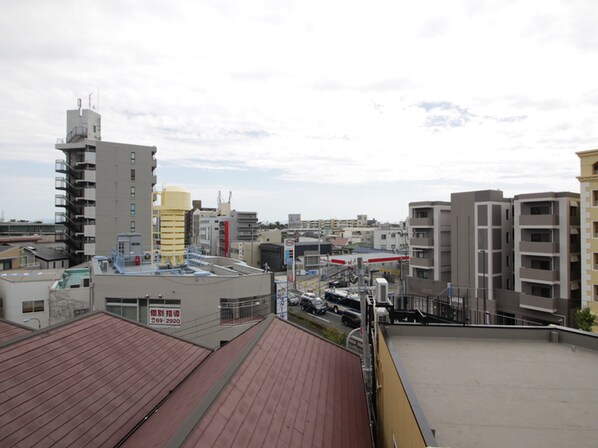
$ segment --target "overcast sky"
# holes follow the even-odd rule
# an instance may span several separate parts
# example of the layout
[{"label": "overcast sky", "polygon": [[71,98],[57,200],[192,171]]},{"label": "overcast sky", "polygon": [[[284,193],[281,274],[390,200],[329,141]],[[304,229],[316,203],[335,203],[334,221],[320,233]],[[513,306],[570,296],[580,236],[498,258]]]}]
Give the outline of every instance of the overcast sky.
[{"label": "overcast sky", "polygon": [[54,217],[54,161],[63,154],[53,148],[57,138],[65,138],[66,109],[75,109],[77,97],[97,107],[102,116],[103,140],[157,146],[158,186],[180,185],[208,207],[215,207],[219,190],[226,199],[232,190],[232,208],[241,211],[257,211],[260,221],[287,221],[288,213],[300,213],[304,219],[353,218],[358,214],[395,223],[406,218],[409,201],[449,200],[452,192],[486,189],[503,189],[505,196],[542,191],[579,191],[577,151],[598,148],[598,3],[594,0],[494,1],[339,1],[317,0],[226,1],[18,0],[0,5],[0,209],[6,219],[45,219]]}]

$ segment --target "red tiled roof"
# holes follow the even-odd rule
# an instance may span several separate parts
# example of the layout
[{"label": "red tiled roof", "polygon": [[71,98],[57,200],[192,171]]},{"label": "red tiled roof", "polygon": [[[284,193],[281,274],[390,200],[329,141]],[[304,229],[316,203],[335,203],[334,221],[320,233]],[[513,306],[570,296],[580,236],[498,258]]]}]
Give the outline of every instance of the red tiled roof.
[{"label": "red tiled roof", "polygon": [[0,318],[0,344],[11,340],[19,336],[27,335],[33,331],[33,330],[13,323]]},{"label": "red tiled roof", "polygon": [[210,356],[135,433],[124,445],[131,447],[169,446],[204,447],[261,446],[372,447],[360,359],[355,355],[280,319],[270,317]]},{"label": "red tiled roof", "polygon": [[56,443],[60,446],[113,446],[121,440],[203,360],[210,354],[209,350],[105,313],[95,313],[60,326],[33,333],[28,337],[0,348],[0,447],[50,446]]}]

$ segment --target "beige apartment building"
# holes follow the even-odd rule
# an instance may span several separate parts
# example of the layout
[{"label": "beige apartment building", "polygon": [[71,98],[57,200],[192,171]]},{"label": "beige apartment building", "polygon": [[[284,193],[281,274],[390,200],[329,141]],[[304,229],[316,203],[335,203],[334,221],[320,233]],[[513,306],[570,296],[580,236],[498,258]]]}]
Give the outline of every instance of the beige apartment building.
[{"label": "beige apartment building", "polygon": [[583,248],[581,252],[581,297],[582,307],[589,306],[598,315],[598,149],[595,149],[576,153],[580,159],[580,175],[578,179],[580,183],[581,199],[581,244]]}]

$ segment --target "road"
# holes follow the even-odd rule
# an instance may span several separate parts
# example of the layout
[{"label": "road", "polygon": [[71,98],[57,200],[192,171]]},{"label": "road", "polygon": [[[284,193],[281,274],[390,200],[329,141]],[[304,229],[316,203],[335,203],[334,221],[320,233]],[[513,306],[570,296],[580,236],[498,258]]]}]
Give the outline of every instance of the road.
[{"label": "road", "polygon": [[333,311],[328,311],[323,315],[315,315],[301,310],[299,306],[289,306],[288,309],[289,314],[294,314],[306,319],[316,322],[320,324],[324,324],[326,327],[333,328],[347,335],[351,330],[351,328],[342,324],[340,315],[336,315]]}]

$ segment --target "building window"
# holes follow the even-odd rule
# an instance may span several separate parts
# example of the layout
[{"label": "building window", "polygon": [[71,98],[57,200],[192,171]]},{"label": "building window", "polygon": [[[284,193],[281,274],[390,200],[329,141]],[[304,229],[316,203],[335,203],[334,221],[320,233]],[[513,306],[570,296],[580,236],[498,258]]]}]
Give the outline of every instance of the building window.
[{"label": "building window", "polygon": [[509,232],[505,232],[506,243],[509,243]]},{"label": "building window", "polygon": [[135,221],[131,221],[130,224],[130,232],[133,233],[137,230],[135,230],[136,228]]},{"label": "building window", "polygon": [[505,210],[506,220],[509,220],[509,209],[507,209]]},{"label": "building window", "polygon": [[135,177],[136,177],[135,173],[135,169],[131,169],[130,178],[131,176],[131,181],[135,181]]},{"label": "building window", "polygon": [[131,216],[135,216],[136,212],[136,205],[133,203],[131,203],[130,206],[130,214]]},{"label": "building window", "polygon": [[570,217],[577,217],[578,215],[578,207],[574,206],[571,206],[570,209]]},{"label": "building window", "polygon": [[531,267],[532,269],[545,270],[551,270],[550,261],[546,260],[540,260],[536,259],[531,261]]},{"label": "building window", "polygon": [[123,241],[119,241],[117,245],[117,252],[121,255],[125,255],[125,244]]},{"label": "building window", "polygon": [[598,221],[594,221],[596,222],[593,222],[593,236],[594,238],[598,238]]},{"label": "building window", "polygon": [[22,304],[22,313],[44,312],[44,300],[31,300],[29,301],[23,301]]},{"label": "building window", "polygon": [[594,164],[593,165],[593,173],[594,175],[598,174],[598,162]]},{"label": "building window", "polygon": [[135,164],[136,157],[136,153],[135,152],[131,152],[130,154],[130,158],[131,164]]},{"label": "building window", "polygon": [[598,270],[598,253],[593,253],[593,268],[594,270]]},{"label": "building window", "polygon": [[531,289],[531,294],[535,296],[547,298],[551,298],[551,288],[548,286],[542,286],[538,285],[536,286],[532,286]]},{"label": "building window", "polygon": [[131,198],[135,198],[135,186],[131,186],[130,189],[130,196]]},{"label": "building window", "polygon": [[506,266],[509,267],[510,262],[510,258],[508,254],[506,257]]},{"label": "building window", "polygon": [[269,305],[267,296],[257,296],[252,298],[228,299],[220,299],[220,321],[221,325],[237,325],[257,320],[260,320],[269,313]]}]

